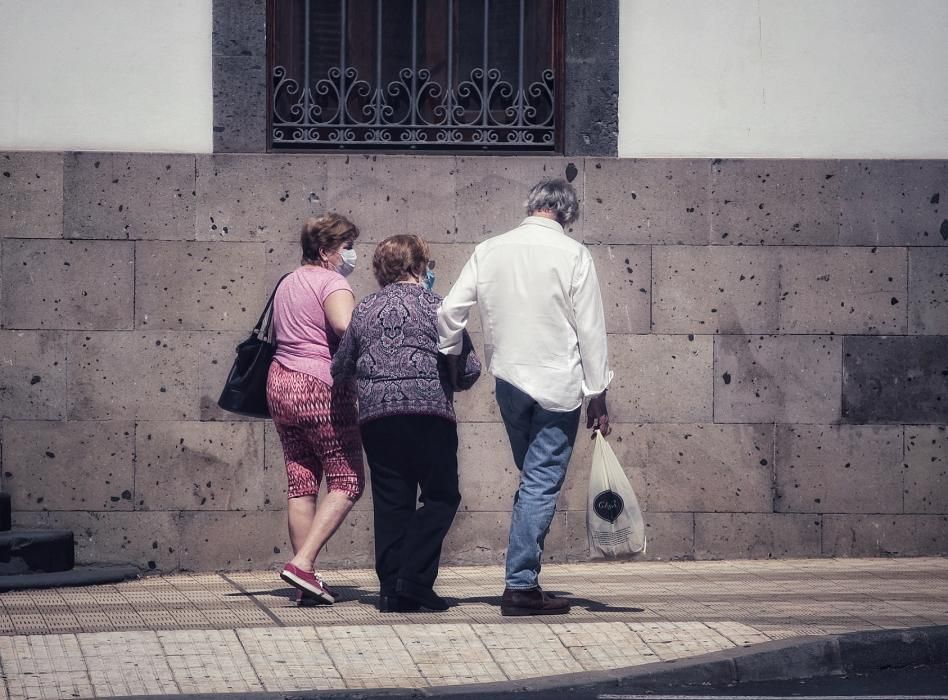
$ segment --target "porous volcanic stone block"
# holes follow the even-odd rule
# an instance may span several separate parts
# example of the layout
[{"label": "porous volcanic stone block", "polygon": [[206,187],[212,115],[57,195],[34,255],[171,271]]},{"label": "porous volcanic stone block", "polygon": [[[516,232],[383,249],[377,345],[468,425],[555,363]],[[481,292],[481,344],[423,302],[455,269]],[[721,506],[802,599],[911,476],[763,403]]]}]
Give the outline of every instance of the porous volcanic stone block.
[{"label": "porous volcanic stone block", "polygon": [[[633,424],[623,424],[611,423],[612,433],[606,438],[624,472],[629,479],[640,506],[644,511],[647,507],[646,469],[648,465],[646,435],[648,426]],[[593,433],[585,428],[585,414],[582,415],[580,424],[564,486],[560,494],[557,506],[560,510],[585,511],[587,507],[589,485],[595,442],[591,437]]]},{"label": "porous volcanic stone block", "polygon": [[212,51],[214,56],[251,56],[266,57],[266,0],[214,0],[213,5]]},{"label": "porous volcanic stone block", "polygon": [[894,513],[902,511],[902,426],[777,426],[776,455],[776,491],[775,510],[785,512],[816,513]]},{"label": "porous volcanic stone block", "polygon": [[732,160],[714,161],[711,172],[712,194],[711,243],[755,245],[834,245],[837,240],[839,225],[839,162],[831,160]]},{"label": "porous volcanic stone block", "polygon": [[[690,559],[694,557],[694,515],[690,513],[664,513],[644,512],[646,532],[646,551],[631,558],[636,561],[653,560]],[[567,545],[568,558],[572,561],[588,561],[590,557],[587,533],[585,511],[569,511],[564,514],[567,521]]]},{"label": "porous volcanic stone block", "polygon": [[133,506],[135,457],[134,426],[130,421],[80,421],[70,422],[48,421],[3,421],[3,438],[5,485],[18,510],[131,510]]},{"label": "porous volcanic stone block", "polygon": [[778,264],[779,251],[773,248],[733,248],[682,246],[653,246],[652,269],[654,302],[652,310],[652,328],[657,333],[728,333],[773,332],[777,327]]},{"label": "porous volcanic stone block", "polygon": [[360,229],[360,240],[377,242],[393,234],[417,234],[431,242],[452,242],[461,239],[456,232],[456,185],[455,158],[447,156],[416,156],[353,154],[345,157],[334,157],[329,160],[328,201],[331,209],[353,220]]},{"label": "porous volcanic stone block", "polygon": [[70,153],[64,156],[64,235],[68,238],[179,240],[194,240],[195,159],[192,155],[146,154]]},{"label": "porous volcanic stone block", "polygon": [[844,245],[948,245],[948,160],[873,160],[869,161],[843,161],[841,171],[841,220],[840,243]]},{"label": "porous volcanic stone block", "polygon": [[618,133],[619,51],[619,2],[585,2],[571,0],[566,3],[565,14],[566,46],[564,91],[565,151],[570,154],[599,155],[615,155],[617,151]]},{"label": "porous volcanic stone block", "polygon": [[264,153],[270,140],[267,131],[267,75],[265,54],[258,55],[222,56],[213,56],[213,120],[214,152],[219,153]]},{"label": "porous volcanic stone block", "polygon": [[285,508],[283,488],[285,483],[284,468],[268,468],[264,459],[264,424],[260,422],[242,422],[238,423],[161,421],[138,423],[136,438],[136,508],[151,510],[281,510]]},{"label": "porous volcanic stone block", "polygon": [[0,154],[0,237],[37,238],[61,238],[63,234],[63,155],[59,153],[40,153],[15,152]]},{"label": "porous volcanic stone block", "polygon": [[839,338],[831,336],[716,336],[714,352],[714,414],[716,422],[774,422],[829,423],[839,420],[840,412],[840,355],[842,344]]},{"label": "porous volcanic stone block", "polygon": [[712,420],[712,336],[610,335],[608,339],[610,364],[616,375],[609,387],[608,402],[611,420],[618,422],[699,422]]},{"label": "porous volcanic stone block", "polygon": [[780,249],[780,275],[779,331],[783,333],[835,333],[840,334],[901,333],[905,331],[908,305],[906,297],[906,250],[897,248],[816,248],[794,247]]},{"label": "porous volcanic stone block", "polygon": [[456,517],[444,543],[442,559],[442,564],[498,564],[503,563],[508,542],[511,513],[508,507],[505,511],[489,512],[459,512]]},{"label": "porous volcanic stone block", "polygon": [[71,333],[69,339],[69,378],[68,414],[71,419],[102,420],[113,418],[133,418],[157,420],[190,420],[218,418],[228,415],[216,407],[216,403],[231,365],[236,344],[245,338],[245,333],[179,332],[123,332]]},{"label": "porous volcanic stone block", "polygon": [[932,555],[943,556],[948,553],[948,515],[823,515],[823,554],[827,556],[917,556]]},{"label": "porous volcanic stone block", "polygon": [[66,339],[62,333],[46,331],[0,331],[0,417],[10,419],[26,419],[57,420],[65,417],[66,405]]},{"label": "porous volcanic stone block", "polygon": [[264,243],[196,243],[140,242],[136,244],[136,279],[135,299],[137,328],[146,329],[195,330],[248,330],[253,328],[269,295],[270,278],[275,276],[266,264]]},{"label": "porous volcanic stone block", "polygon": [[948,513],[948,429],[944,426],[905,426],[904,511],[910,513]]},{"label": "porous volcanic stone block", "polygon": [[694,513],[669,513],[647,512],[645,516],[647,548],[644,557],[648,559],[692,559],[695,555],[695,532]]},{"label": "porous volcanic stone block", "polygon": [[462,497],[460,511],[502,511],[510,509],[519,484],[519,473],[514,463],[507,435],[502,423],[461,423],[458,430],[459,439],[458,452],[460,493]]},{"label": "porous volcanic stone block", "polygon": [[[49,513],[45,527],[72,529],[76,546],[76,561],[80,564],[115,563],[130,564],[148,570],[171,572],[178,568],[179,533],[175,514],[167,512],[130,512],[59,511]],[[216,562],[208,562],[208,569],[215,568]]]},{"label": "porous volcanic stone block", "polygon": [[[513,229],[526,217],[525,204],[530,189],[545,178],[561,178],[570,181],[576,189],[579,197],[583,197],[584,162],[582,158],[536,157],[473,156],[456,158],[456,187],[457,217],[455,237],[459,241],[478,242]],[[580,200],[580,219],[569,227],[572,237],[581,238],[581,229],[586,202]]]},{"label": "porous volcanic stone block", "polygon": [[843,341],[843,381],[842,420],[849,423],[948,423],[948,337],[942,336],[887,337],[849,336]]},{"label": "porous volcanic stone block", "polygon": [[661,425],[647,425],[648,459],[646,470],[648,481],[649,508],[658,511],[771,512],[773,500],[773,427],[766,425],[737,425],[685,424]]},{"label": "porous volcanic stone block", "polygon": [[648,333],[650,329],[651,269],[651,247],[631,245],[597,245],[589,247],[598,276],[604,308],[607,333]]},{"label": "porous volcanic stone block", "polygon": [[811,557],[820,555],[821,516],[800,514],[728,513],[695,513],[695,558],[700,559],[727,558],[746,559],[801,557]]},{"label": "porous volcanic stone block", "polygon": [[230,511],[206,512],[192,511],[178,513],[175,519],[178,533],[179,566],[183,569],[196,571],[258,569],[264,569],[283,564],[292,557],[287,531],[286,513],[282,511]]},{"label": "porous volcanic stone block", "polygon": [[935,334],[948,335],[948,248],[910,248],[909,253],[909,333],[930,335]]},{"label": "porous volcanic stone block", "polygon": [[218,154],[197,157],[197,183],[198,199],[196,221],[197,240],[258,241],[294,241],[298,244],[302,224],[309,217],[319,216],[329,210],[326,199],[328,157],[313,155],[286,155],[282,154],[254,155]]},{"label": "porous volcanic stone block", "polygon": [[[361,510],[350,512],[317,559],[317,567],[351,567],[370,568],[374,566],[374,523],[372,511]],[[291,555],[287,554],[285,559],[289,560]]]},{"label": "porous volcanic stone block", "polygon": [[98,330],[128,329],[132,328],[134,271],[134,244],[127,242],[29,240],[6,240],[3,244],[3,283],[4,323],[7,328],[40,328]]},{"label": "porous volcanic stone block", "polygon": [[582,239],[589,242],[683,244],[706,244],[710,238],[709,212],[710,162],[706,160],[668,159],[639,160],[635,159],[588,159],[586,164],[585,209]]}]

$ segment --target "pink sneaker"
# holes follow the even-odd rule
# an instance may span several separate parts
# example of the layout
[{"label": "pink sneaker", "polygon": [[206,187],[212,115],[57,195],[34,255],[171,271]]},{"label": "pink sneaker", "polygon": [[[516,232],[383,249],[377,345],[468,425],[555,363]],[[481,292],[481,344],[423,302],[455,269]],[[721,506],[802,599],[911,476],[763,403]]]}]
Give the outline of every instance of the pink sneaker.
[{"label": "pink sneaker", "polygon": [[310,593],[315,597],[325,602],[330,604],[334,603],[334,598],[324,587],[318,575],[313,572],[308,572],[301,569],[290,563],[286,563],[279,576],[286,582],[302,591]]},{"label": "pink sneaker", "polygon": [[[326,605],[326,603],[323,599],[312,594],[296,588],[294,599],[297,604],[301,606]],[[325,590],[333,597],[334,601],[339,601],[339,593],[327,584],[320,574],[315,574]]]},{"label": "pink sneaker", "polygon": [[319,573],[315,573],[316,576],[320,583],[328,594],[333,597],[334,601],[338,599],[339,595],[338,591],[329,585],[323,578]]}]

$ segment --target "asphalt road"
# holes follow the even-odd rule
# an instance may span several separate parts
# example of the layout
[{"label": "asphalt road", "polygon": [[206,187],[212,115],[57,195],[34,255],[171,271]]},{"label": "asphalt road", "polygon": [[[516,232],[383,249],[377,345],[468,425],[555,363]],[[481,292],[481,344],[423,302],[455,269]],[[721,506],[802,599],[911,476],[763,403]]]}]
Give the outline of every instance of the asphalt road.
[{"label": "asphalt road", "polygon": [[[671,689],[659,692],[645,692],[632,689],[618,689],[614,685],[572,690],[466,693],[462,687],[448,688],[445,696],[457,700],[696,700],[700,698],[707,700],[948,700],[948,664],[881,671],[869,674],[815,678],[804,680],[746,683],[733,686]],[[413,694],[402,691],[383,691],[379,693],[368,691],[230,694],[220,695],[182,695],[183,700],[217,700],[221,698],[245,698],[257,700],[321,700],[329,697],[335,700],[392,700],[396,698],[424,698],[439,697],[438,693]],[[149,700],[156,696],[136,696],[117,700]]]},{"label": "asphalt road", "polygon": [[[881,700],[936,700],[948,700],[948,665],[885,670],[869,674],[860,674],[789,681],[773,681],[741,684],[729,687],[690,689],[640,694],[614,691],[573,694],[569,693],[552,693],[543,700],[650,700],[672,700],[697,697],[726,699],[739,698],[746,700],[753,698],[794,698],[798,700],[805,698],[875,698]],[[541,700],[537,695],[530,700]]]},{"label": "asphalt road", "polygon": [[461,695],[466,700],[489,700],[493,698],[513,697],[522,700],[689,700],[700,696],[708,700],[748,700],[755,698],[762,700],[822,698],[845,700],[851,698],[885,700],[948,700],[948,665],[940,665],[879,671],[868,675],[859,674],[788,681],[777,681],[741,684],[728,687],[686,688],[651,693],[610,687],[606,689],[563,690],[510,694],[487,693],[479,695]]}]

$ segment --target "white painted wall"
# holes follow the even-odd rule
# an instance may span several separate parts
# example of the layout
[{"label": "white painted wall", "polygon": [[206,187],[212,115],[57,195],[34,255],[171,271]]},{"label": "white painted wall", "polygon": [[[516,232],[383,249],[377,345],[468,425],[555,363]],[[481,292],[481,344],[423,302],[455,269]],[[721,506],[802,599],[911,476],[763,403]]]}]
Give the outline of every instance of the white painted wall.
[{"label": "white painted wall", "polygon": [[0,150],[117,150],[185,152],[211,152],[212,143],[211,0],[0,0]]},{"label": "white painted wall", "polygon": [[948,0],[620,0],[620,35],[619,156],[873,157],[948,158]]}]

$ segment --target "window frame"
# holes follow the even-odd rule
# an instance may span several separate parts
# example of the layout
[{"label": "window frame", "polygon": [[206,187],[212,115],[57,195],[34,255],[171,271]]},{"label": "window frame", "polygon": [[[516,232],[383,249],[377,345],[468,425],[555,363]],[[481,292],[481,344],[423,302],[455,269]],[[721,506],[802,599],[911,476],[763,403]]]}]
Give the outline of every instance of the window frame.
[{"label": "window frame", "polygon": [[381,147],[370,142],[332,145],[322,144],[276,146],[273,141],[273,128],[274,112],[273,107],[274,91],[273,68],[275,64],[274,49],[277,0],[266,0],[266,42],[265,65],[266,87],[266,130],[265,147],[268,154],[388,154],[472,156],[479,155],[497,156],[501,155],[542,157],[563,155],[566,139],[565,135],[566,47],[566,0],[546,0],[552,4],[553,34],[552,38],[554,82],[553,101],[553,144],[551,149],[533,149],[439,146],[433,141],[431,146]]}]

